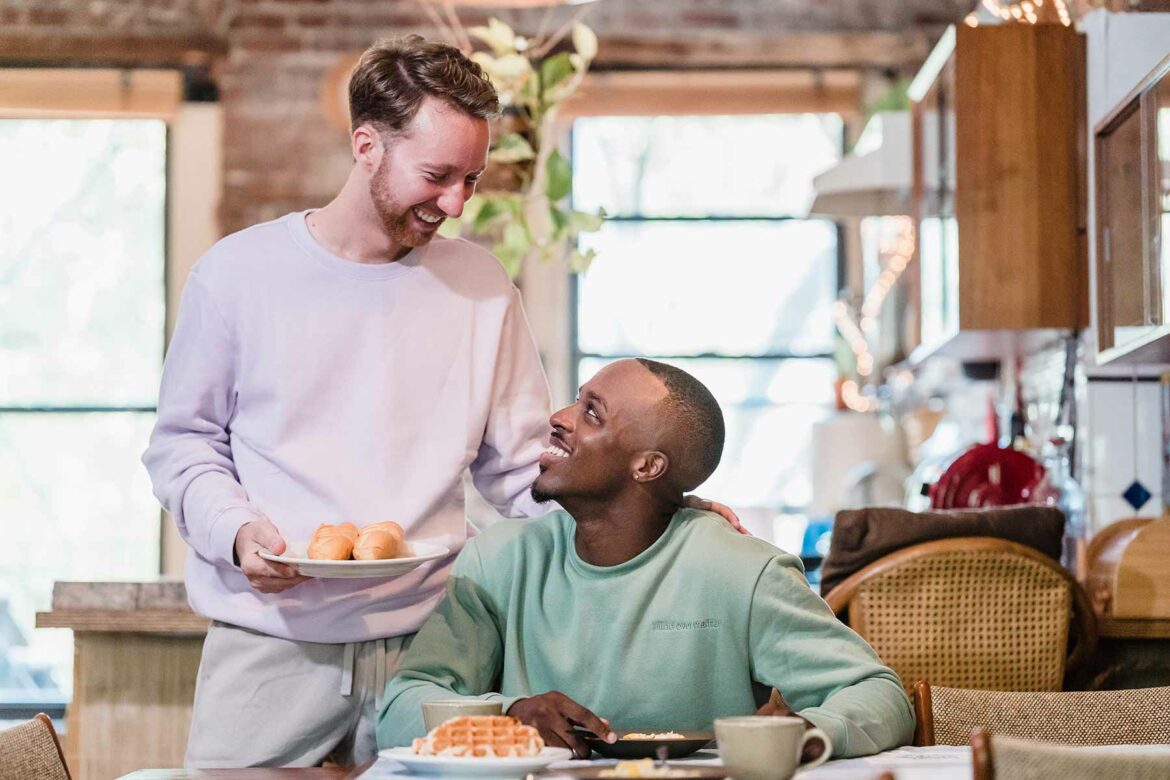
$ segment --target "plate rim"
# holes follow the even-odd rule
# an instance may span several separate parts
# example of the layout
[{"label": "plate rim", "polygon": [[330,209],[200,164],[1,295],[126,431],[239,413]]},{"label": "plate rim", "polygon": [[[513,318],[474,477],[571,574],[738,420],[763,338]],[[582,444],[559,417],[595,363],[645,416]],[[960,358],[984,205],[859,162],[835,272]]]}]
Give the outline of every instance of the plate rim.
[{"label": "plate rim", "polygon": [[[440,756],[421,755],[414,753],[411,747],[407,746],[380,749],[377,754],[405,764],[402,758],[421,763],[431,765],[472,766],[489,766],[493,764],[508,764],[541,762],[545,765],[572,758],[572,751],[567,748],[545,745],[537,756],[489,757]],[[544,755],[545,751],[555,751],[552,756]]]},{"label": "plate rim", "polygon": [[432,552],[405,557],[395,558],[374,559],[365,561],[300,558],[274,554],[265,548],[261,548],[258,553],[264,560],[295,566],[304,565],[319,566],[317,565],[336,566],[343,568],[371,568],[378,565],[415,563],[422,563],[440,558],[450,554],[450,549],[446,546],[431,542],[420,540],[413,542],[408,542],[412,545],[422,545],[433,548]]}]

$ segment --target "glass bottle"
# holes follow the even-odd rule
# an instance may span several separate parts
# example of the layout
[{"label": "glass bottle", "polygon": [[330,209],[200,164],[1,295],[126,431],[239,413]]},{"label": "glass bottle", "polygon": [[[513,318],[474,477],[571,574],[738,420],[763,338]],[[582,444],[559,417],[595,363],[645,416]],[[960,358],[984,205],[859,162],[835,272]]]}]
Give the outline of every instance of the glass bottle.
[{"label": "glass bottle", "polygon": [[1062,510],[1066,520],[1061,562],[1077,579],[1083,579],[1085,573],[1086,528],[1085,523],[1085,497],[1082,489],[1072,476],[1069,453],[1070,449],[1069,442],[1059,437],[1053,437],[1045,448],[1045,475],[1035,489],[1035,503],[1056,507]]}]

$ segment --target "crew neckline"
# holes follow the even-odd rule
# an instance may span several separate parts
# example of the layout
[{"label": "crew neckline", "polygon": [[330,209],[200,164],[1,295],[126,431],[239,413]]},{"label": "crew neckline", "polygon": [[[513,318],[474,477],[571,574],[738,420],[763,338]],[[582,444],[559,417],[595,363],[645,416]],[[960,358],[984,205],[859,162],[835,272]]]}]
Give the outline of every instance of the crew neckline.
[{"label": "crew neckline", "polygon": [[378,264],[357,263],[335,255],[319,243],[311,234],[307,225],[307,218],[316,208],[288,214],[285,219],[295,243],[300,247],[314,260],[332,272],[349,278],[373,281],[387,280],[399,277],[411,272],[421,264],[431,243],[429,242],[420,247],[415,247],[405,256],[395,261]]},{"label": "crew neckline", "polygon": [[584,576],[595,578],[604,578],[621,576],[641,568],[646,565],[664,548],[668,546],[673,538],[692,516],[691,510],[683,508],[676,511],[663,534],[652,544],[632,559],[612,566],[601,566],[589,563],[580,558],[575,549],[576,521],[572,520],[568,541],[567,556],[570,566]]}]

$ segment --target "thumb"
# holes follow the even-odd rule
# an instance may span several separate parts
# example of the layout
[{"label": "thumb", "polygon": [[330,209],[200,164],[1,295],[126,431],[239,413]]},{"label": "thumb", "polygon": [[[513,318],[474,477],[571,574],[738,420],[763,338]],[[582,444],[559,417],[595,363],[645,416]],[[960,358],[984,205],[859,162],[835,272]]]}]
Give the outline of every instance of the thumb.
[{"label": "thumb", "polygon": [[257,544],[274,554],[279,555],[284,552],[286,545],[278,530],[274,524],[267,520],[264,520],[258,523],[253,537]]}]

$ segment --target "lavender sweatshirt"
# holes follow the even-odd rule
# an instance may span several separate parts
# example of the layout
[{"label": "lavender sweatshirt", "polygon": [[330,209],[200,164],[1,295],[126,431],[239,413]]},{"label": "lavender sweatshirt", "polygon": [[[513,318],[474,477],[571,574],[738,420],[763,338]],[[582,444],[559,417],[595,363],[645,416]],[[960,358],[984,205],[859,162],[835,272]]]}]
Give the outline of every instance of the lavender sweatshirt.
[{"label": "lavender sweatshirt", "polygon": [[[517,291],[491,254],[465,241],[437,238],[394,263],[361,265],[332,255],[312,238],[301,212],[225,237],[199,260],[188,279],[163,372],[157,423],[143,458],[160,502],[170,511],[190,549],[185,575],[192,609],[208,617],[279,637],[318,642],[351,642],[415,632],[441,597],[451,563],[467,539],[461,477],[468,467],[478,490],[502,513],[515,517],[541,514],[528,495],[548,429],[549,392]],[[307,540],[318,523],[397,521],[410,539],[434,539],[451,548],[452,556],[393,579],[313,579],[278,595],[255,592],[233,561],[234,538],[243,523],[268,516],[289,543]]]}]

